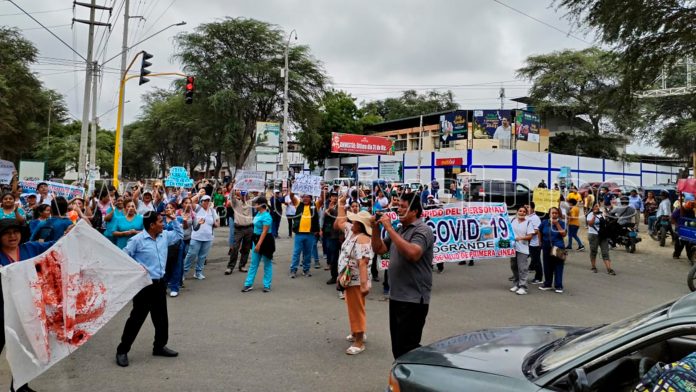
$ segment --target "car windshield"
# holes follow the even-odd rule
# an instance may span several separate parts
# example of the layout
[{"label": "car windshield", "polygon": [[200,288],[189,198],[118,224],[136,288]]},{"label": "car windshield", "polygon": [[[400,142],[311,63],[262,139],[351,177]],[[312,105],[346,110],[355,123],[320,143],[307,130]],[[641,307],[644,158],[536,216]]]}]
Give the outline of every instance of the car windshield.
[{"label": "car windshield", "polygon": [[535,367],[535,374],[540,375],[557,368],[576,358],[589,352],[627,334],[637,328],[641,328],[647,325],[652,324],[666,317],[669,309],[672,303],[668,303],[648,311],[608,325],[594,330],[590,332],[576,337],[564,338],[553,343],[547,348],[547,352],[540,356]]}]

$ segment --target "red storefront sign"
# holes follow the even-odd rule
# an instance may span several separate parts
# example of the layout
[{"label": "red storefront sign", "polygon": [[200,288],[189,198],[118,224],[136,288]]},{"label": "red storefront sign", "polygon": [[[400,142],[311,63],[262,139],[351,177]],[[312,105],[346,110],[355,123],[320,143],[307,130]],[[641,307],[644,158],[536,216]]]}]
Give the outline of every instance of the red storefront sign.
[{"label": "red storefront sign", "polygon": [[463,164],[463,158],[442,158],[440,159],[436,159],[436,166],[462,166]]},{"label": "red storefront sign", "polygon": [[383,137],[350,134],[336,133],[332,133],[331,152],[334,153],[357,154],[370,155],[390,155],[393,153],[392,148],[393,143],[391,139]]}]

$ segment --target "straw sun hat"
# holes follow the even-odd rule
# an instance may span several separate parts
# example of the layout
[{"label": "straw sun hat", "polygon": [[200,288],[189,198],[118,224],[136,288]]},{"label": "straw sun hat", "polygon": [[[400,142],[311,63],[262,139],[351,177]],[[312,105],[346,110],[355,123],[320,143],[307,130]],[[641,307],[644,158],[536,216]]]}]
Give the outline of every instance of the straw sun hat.
[{"label": "straw sun hat", "polygon": [[347,219],[353,222],[358,222],[362,223],[368,236],[372,236],[372,229],[371,220],[372,216],[366,211],[361,211],[358,213],[347,212]]}]

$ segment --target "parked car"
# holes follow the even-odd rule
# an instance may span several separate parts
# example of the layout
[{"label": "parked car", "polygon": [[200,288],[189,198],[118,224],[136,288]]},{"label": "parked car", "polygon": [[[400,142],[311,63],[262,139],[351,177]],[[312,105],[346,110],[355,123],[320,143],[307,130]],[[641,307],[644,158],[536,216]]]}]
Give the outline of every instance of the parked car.
[{"label": "parked car", "polygon": [[470,190],[469,195],[469,201],[484,202],[502,202],[506,204],[509,209],[516,209],[532,201],[533,191],[523,184],[511,181],[503,180],[476,180],[469,183]]},{"label": "parked car", "polygon": [[390,372],[389,391],[445,391],[464,390],[493,392],[500,391],[588,391],[632,391],[642,377],[654,364],[675,362],[696,350],[696,293],[691,293],[679,299],[612,324],[589,328],[545,325],[482,330],[448,338],[414,350],[396,359]]},{"label": "parked car", "polygon": [[670,199],[672,203],[676,201],[678,197],[678,192],[675,184],[655,184],[655,185],[644,187],[644,193],[646,196],[648,192],[653,192],[654,196],[658,198],[663,190],[668,192]]},{"label": "parked car", "polygon": [[620,185],[619,188],[621,191],[621,195],[626,196],[630,195],[630,192],[634,190],[637,191],[638,195],[642,197],[644,197],[643,190],[641,187],[630,185]]},{"label": "parked car", "polygon": [[604,182],[600,181],[598,182],[592,182],[586,183],[579,187],[578,192],[582,197],[584,199],[589,192],[590,188],[596,189],[597,193],[601,187],[608,187],[609,191],[614,193],[618,196],[622,195],[622,191],[618,184],[611,182]]}]

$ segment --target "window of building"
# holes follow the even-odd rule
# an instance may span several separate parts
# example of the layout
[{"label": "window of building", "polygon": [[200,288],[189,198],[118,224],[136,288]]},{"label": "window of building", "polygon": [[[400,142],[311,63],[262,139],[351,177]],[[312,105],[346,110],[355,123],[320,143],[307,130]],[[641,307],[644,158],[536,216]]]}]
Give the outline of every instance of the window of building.
[{"label": "window of building", "polygon": [[406,151],[407,149],[407,141],[404,139],[400,140],[398,140],[394,141],[394,150],[397,151]]},{"label": "window of building", "polygon": [[419,145],[420,140],[416,139],[412,139],[411,142],[411,150],[420,150],[420,146]]}]

